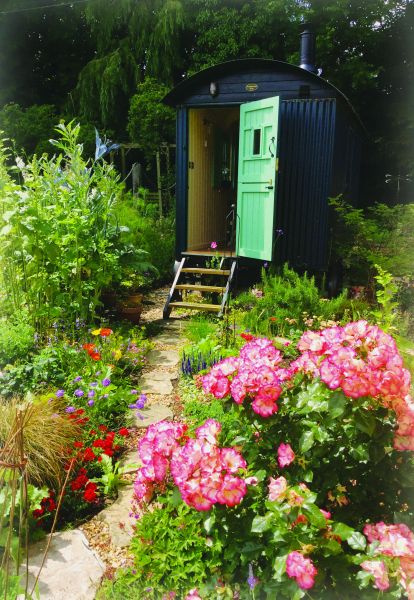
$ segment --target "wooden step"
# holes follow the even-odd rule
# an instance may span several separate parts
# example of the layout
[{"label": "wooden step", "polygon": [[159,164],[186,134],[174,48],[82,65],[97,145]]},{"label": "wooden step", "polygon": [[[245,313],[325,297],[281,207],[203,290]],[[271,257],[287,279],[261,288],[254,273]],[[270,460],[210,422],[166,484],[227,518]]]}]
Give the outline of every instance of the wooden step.
[{"label": "wooden step", "polygon": [[179,284],[175,286],[175,289],[178,289],[190,291],[211,292],[215,292],[222,293],[227,289],[225,287],[215,286],[204,285],[192,284]]},{"label": "wooden step", "polygon": [[187,308],[191,309],[209,311],[216,312],[220,312],[221,307],[220,305],[208,304],[199,303],[183,302],[175,301],[177,302],[170,302],[168,307],[183,308]]},{"label": "wooden step", "polygon": [[226,276],[230,275],[230,270],[226,269],[222,270],[223,269],[219,269],[197,268],[182,268],[181,272],[191,273],[196,274],[217,275],[221,275]]}]

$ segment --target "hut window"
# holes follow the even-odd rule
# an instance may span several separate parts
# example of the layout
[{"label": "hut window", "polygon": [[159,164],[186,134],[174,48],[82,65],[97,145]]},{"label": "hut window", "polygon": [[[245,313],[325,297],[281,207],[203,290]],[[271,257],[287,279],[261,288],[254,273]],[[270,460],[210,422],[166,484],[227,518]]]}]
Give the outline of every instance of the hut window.
[{"label": "hut window", "polygon": [[261,129],[254,129],[253,140],[253,150],[252,154],[255,155],[260,155],[261,143]]}]

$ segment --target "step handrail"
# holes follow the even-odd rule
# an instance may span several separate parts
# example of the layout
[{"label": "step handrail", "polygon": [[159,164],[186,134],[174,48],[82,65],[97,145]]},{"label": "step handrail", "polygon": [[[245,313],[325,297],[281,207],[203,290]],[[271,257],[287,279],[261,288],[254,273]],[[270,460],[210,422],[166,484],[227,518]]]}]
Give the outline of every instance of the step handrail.
[{"label": "step handrail", "polygon": [[163,319],[167,319],[170,316],[171,310],[169,306],[174,294],[176,286],[185,263],[186,263],[187,257],[183,257],[178,268],[173,282],[168,295],[163,311]]}]

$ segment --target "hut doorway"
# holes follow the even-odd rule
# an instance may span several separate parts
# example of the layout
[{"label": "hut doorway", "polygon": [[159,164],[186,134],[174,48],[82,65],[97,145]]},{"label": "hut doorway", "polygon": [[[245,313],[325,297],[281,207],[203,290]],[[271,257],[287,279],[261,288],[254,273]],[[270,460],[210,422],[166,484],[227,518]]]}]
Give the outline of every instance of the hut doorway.
[{"label": "hut doorway", "polygon": [[225,108],[190,108],[188,119],[188,160],[187,253],[210,253],[213,241],[215,250],[223,256],[235,255],[264,260],[271,260],[273,255],[275,196],[278,164],[277,155],[279,111],[279,97],[272,97]]},{"label": "hut doorway", "polygon": [[215,242],[221,255],[232,255],[235,251],[236,225],[237,181],[240,109],[238,105],[229,107],[190,108],[188,112],[188,184],[187,253],[207,253],[216,251],[211,249],[211,243]]}]

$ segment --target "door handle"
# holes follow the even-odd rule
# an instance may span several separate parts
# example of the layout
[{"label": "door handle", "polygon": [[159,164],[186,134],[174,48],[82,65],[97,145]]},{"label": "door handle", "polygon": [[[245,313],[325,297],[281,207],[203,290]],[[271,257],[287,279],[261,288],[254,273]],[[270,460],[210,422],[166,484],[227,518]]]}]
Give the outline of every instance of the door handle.
[{"label": "door handle", "polygon": [[269,145],[269,152],[271,157],[274,158],[275,154],[273,153],[271,149],[273,143],[273,149],[276,150],[276,148],[275,137],[273,136]]},{"label": "door handle", "polygon": [[274,188],[273,184],[272,186],[266,186],[266,189],[270,189],[268,190],[274,189]]}]

